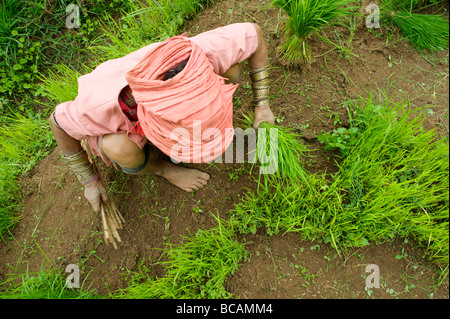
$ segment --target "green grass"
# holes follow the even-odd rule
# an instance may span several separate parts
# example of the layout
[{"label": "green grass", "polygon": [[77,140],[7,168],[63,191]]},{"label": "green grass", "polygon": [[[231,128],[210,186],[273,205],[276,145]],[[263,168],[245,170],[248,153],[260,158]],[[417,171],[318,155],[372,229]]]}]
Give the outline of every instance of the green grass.
[{"label": "green grass", "polygon": [[394,103],[388,100],[383,103],[375,103],[371,98],[351,105],[351,127],[358,127],[359,136],[346,146],[351,149],[345,153],[339,164],[339,170],[333,177],[333,181],[328,181],[325,174],[307,174],[309,187],[304,183],[273,183],[259,188],[257,192],[248,192],[240,203],[230,212],[238,230],[245,233],[255,233],[258,228],[264,227],[269,235],[281,232],[298,232],[302,238],[308,240],[321,239],[330,244],[338,250],[350,247],[381,243],[396,238],[413,237],[426,251],[426,256],[438,262],[448,263],[448,231],[449,221],[448,178],[449,173],[448,142],[438,137],[433,130],[425,131],[422,127],[424,112],[417,114],[417,110],[412,110],[408,103]]},{"label": "green grass", "polygon": [[[76,97],[78,93],[78,79],[82,74],[77,70],[72,67],[62,64],[54,66],[54,70],[50,70],[48,76],[41,75],[42,86],[43,86],[46,92],[47,97],[54,103],[62,103],[68,101],[73,101]],[[88,67],[84,67],[84,72],[89,72],[90,69]]]},{"label": "green grass", "polygon": [[295,64],[309,63],[311,56],[311,51],[308,45],[307,39],[310,35],[328,25],[333,25],[339,20],[353,13],[352,10],[356,8],[348,5],[353,1],[347,0],[333,1],[329,0],[271,0],[274,5],[284,10],[288,16],[284,26],[285,36],[285,40],[279,49],[285,60]]},{"label": "green grass", "polygon": [[47,74],[47,70],[52,69],[55,64],[65,64],[76,65],[86,62],[86,48],[90,46],[98,33],[98,20],[102,20],[106,13],[115,16],[119,15],[121,11],[130,9],[131,0],[97,1],[92,0],[84,1],[80,8],[80,28],[72,30],[66,29],[66,7],[74,1],[67,0],[50,2],[41,0],[26,1],[10,0],[3,0],[0,9],[0,91],[2,95],[0,101],[6,106],[5,110],[23,111],[29,106],[34,107],[34,98],[44,98],[45,94],[39,84],[39,73]]},{"label": "green grass", "polygon": [[83,285],[85,283],[80,283],[80,288],[67,288],[66,284],[67,274],[62,273],[57,270],[49,268],[35,273],[29,273],[28,270],[23,274],[19,273],[11,276],[8,280],[0,283],[0,288],[2,288],[3,292],[0,291],[0,299],[97,299],[102,297],[94,292],[84,288]]},{"label": "green grass", "polygon": [[351,123],[362,131],[352,150],[340,166],[340,170],[334,181],[347,192],[349,203],[344,206],[348,219],[340,218],[344,224],[350,223],[355,216],[359,220],[353,228],[358,231],[354,236],[377,242],[390,238],[412,236],[426,248],[431,259],[448,263],[448,178],[449,172],[448,141],[438,137],[434,130],[426,131],[421,127],[427,111],[411,109],[408,103],[392,103],[388,100],[383,104],[375,105],[370,98],[363,108],[361,104],[353,109],[356,114]]},{"label": "green grass", "polygon": [[14,226],[19,219],[18,211],[20,204],[20,188],[16,180],[25,174],[35,166],[41,159],[47,155],[50,148],[54,145],[53,136],[51,132],[47,121],[38,117],[26,117],[19,114],[15,114],[11,116],[4,116],[0,117],[0,149],[2,150],[0,156],[0,237],[3,237],[4,232]]}]

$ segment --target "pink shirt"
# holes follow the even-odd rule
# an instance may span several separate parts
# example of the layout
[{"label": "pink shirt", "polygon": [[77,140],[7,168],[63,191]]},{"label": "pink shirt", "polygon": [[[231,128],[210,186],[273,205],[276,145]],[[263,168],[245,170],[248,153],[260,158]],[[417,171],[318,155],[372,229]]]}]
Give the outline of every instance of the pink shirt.
[{"label": "pink shirt", "polygon": [[[153,43],[129,54],[124,57],[107,61],[99,65],[90,73],[78,78],[78,94],[74,101],[70,101],[59,104],[55,110],[55,118],[62,129],[69,135],[77,140],[88,139],[92,152],[103,159],[108,166],[113,162],[100,150],[99,145],[101,136],[109,134],[127,133],[129,138],[141,148],[147,143],[147,139],[136,133],[130,132],[133,124],[122,111],[119,104],[118,99],[121,90],[128,85],[125,77],[126,73],[139,63],[148,52],[156,47],[159,43]],[[240,23],[226,26],[202,33],[189,39],[200,47],[206,54],[214,69],[215,73],[222,74],[235,64],[243,61],[253,54],[257,48],[258,42],[256,30],[251,23]]]}]

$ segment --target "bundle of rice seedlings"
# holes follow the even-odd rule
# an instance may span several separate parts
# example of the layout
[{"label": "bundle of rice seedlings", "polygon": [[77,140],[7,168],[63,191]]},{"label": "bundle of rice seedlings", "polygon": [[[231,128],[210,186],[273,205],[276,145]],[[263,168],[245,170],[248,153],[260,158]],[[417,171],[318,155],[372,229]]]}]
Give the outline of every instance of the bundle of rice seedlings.
[{"label": "bundle of rice seedlings", "polygon": [[[308,174],[303,165],[303,160],[307,152],[311,151],[299,141],[299,135],[294,133],[292,129],[264,122],[259,125],[257,136],[257,142],[256,149],[251,151],[248,157],[257,156],[263,169],[262,171],[265,176],[265,180],[271,181],[273,183],[277,184],[283,181],[287,181],[291,183],[304,183],[309,186],[307,175]],[[250,127],[253,123],[253,114],[244,115],[243,124]]]},{"label": "bundle of rice seedlings", "polygon": [[285,23],[284,27],[285,35],[285,41],[279,49],[283,59],[290,63],[297,64],[308,63],[311,58],[311,51],[307,43],[307,39],[312,33],[321,29],[325,26],[334,24],[336,19],[344,17],[348,15],[353,14],[352,10],[357,8],[348,6],[351,0],[339,0],[335,1],[329,0],[272,0],[272,3],[285,11],[289,17]]},{"label": "bundle of rice seedlings", "polygon": [[[379,241],[387,238],[411,236],[427,249],[433,259],[448,263],[449,183],[449,143],[444,139],[439,139],[434,130],[424,131],[422,124],[425,118],[426,109],[412,108],[410,102],[402,103],[394,103],[388,100],[381,104],[374,105],[371,97],[359,105],[354,105],[355,117],[351,120],[353,125],[361,128],[362,132],[350,153],[342,163],[335,179],[339,186],[347,190],[348,203],[345,207],[345,213],[340,216],[340,223],[352,222],[355,229],[352,233],[366,238],[371,241]],[[347,240],[350,232],[346,231]]]},{"label": "bundle of rice seedlings", "polygon": [[442,15],[433,15],[413,13],[414,10],[422,5],[425,1],[419,0],[400,1],[398,0],[383,0],[380,5],[381,19],[390,23],[399,28],[402,34],[418,51],[422,53],[426,50],[433,52],[448,49],[449,45],[449,24],[447,19]]}]

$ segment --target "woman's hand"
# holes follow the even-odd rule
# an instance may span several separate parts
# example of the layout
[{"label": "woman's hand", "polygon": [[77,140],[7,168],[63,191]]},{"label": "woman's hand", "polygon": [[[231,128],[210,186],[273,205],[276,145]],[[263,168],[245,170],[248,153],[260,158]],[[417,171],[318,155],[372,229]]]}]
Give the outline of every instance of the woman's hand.
[{"label": "woman's hand", "polygon": [[255,115],[254,128],[257,129],[262,122],[266,122],[270,124],[274,124],[275,122],[275,118],[269,106],[257,106],[259,107],[255,107]]},{"label": "woman's hand", "polygon": [[90,184],[85,186],[85,188],[84,193],[87,200],[88,200],[92,207],[95,213],[99,213],[100,211],[100,207],[101,201],[102,199],[105,203],[106,202],[108,198],[106,189],[100,179],[97,180]]}]

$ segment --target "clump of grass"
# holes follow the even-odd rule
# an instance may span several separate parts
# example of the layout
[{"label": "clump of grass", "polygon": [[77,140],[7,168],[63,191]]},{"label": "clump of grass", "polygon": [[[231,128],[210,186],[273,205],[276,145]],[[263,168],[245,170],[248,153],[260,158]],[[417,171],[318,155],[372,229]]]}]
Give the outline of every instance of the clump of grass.
[{"label": "clump of grass", "polygon": [[375,106],[369,98],[364,108],[360,105],[355,108],[356,116],[352,121],[353,126],[361,127],[361,134],[349,155],[342,163],[336,180],[342,188],[348,190],[347,197],[350,202],[345,206],[346,218],[342,222],[349,222],[357,216],[357,227],[366,238],[375,241],[399,236],[403,237],[411,235],[427,248],[432,258],[441,261],[448,261],[448,224],[449,220],[448,183],[449,167],[448,142],[437,137],[434,130],[426,131],[421,127],[426,114],[424,110],[412,109],[409,104],[387,102]]},{"label": "clump of grass", "polygon": [[54,269],[42,269],[41,271],[34,273],[29,273],[28,270],[23,274],[18,273],[14,275],[6,281],[1,283],[2,288],[8,288],[0,294],[0,299],[95,299],[100,298],[100,296],[89,290],[82,287],[75,289],[67,288],[66,283],[67,276],[59,271]]},{"label": "clump of grass", "polygon": [[308,63],[311,58],[311,51],[308,45],[307,40],[308,36],[328,25],[332,25],[340,18],[353,14],[352,10],[356,8],[347,6],[353,1],[349,0],[340,0],[336,1],[326,0],[272,0],[272,3],[285,11],[288,16],[284,26],[285,36],[285,40],[279,49],[281,54],[286,61],[296,64]]},{"label": "clump of grass", "polygon": [[388,3],[389,3],[391,7],[395,10],[399,10],[410,11],[418,9],[427,1],[425,0],[383,0],[381,4]]},{"label": "clump of grass", "polygon": [[207,230],[200,229],[192,238],[186,238],[182,244],[176,247],[169,244],[169,248],[165,253],[168,260],[160,263],[166,267],[166,276],[152,280],[148,280],[148,273],[142,276],[146,281],[142,283],[137,280],[124,290],[122,295],[118,298],[147,299],[159,298],[170,299],[227,298],[232,297],[226,290],[224,286],[229,275],[233,274],[237,268],[239,262],[246,259],[247,253],[243,244],[238,242],[235,238],[234,230],[230,223],[222,220],[218,217],[214,216],[219,224],[215,227]]},{"label": "clump of grass", "polygon": [[275,182],[262,184],[256,192],[250,191],[242,195],[241,200],[230,213],[233,217],[232,221],[239,232],[255,234],[258,229],[263,227],[268,235],[273,235],[283,232],[297,232],[304,240],[311,240],[318,239],[329,234],[329,223],[333,220],[332,215],[340,212],[339,192],[336,185],[330,186],[326,179],[325,174],[319,175],[307,174],[308,184],[303,183]]},{"label": "clump of grass", "polygon": [[448,49],[449,45],[449,27],[448,20],[442,15],[435,14],[431,15],[415,13],[414,10],[422,5],[425,1],[413,0],[408,1],[390,0],[385,0],[380,3],[382,21],[387,21],[399,28],[402,34],[418,51],[422,53],[426,50],[431,52],[435,52]]}]

